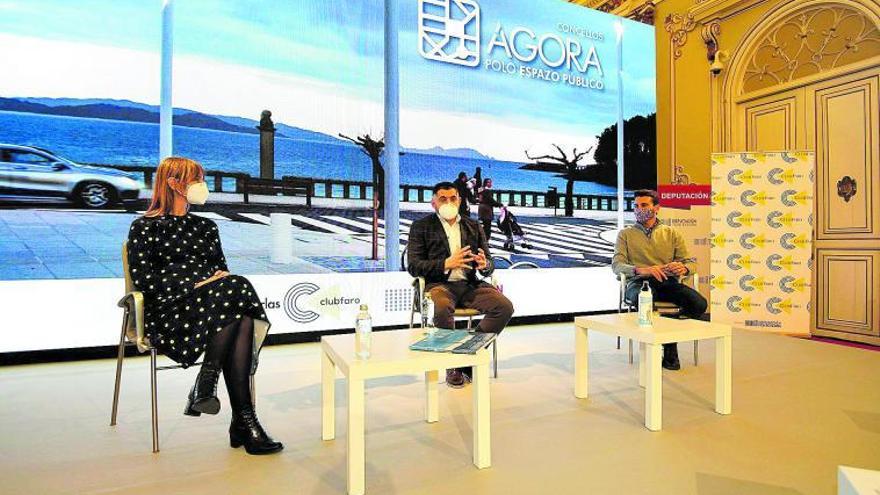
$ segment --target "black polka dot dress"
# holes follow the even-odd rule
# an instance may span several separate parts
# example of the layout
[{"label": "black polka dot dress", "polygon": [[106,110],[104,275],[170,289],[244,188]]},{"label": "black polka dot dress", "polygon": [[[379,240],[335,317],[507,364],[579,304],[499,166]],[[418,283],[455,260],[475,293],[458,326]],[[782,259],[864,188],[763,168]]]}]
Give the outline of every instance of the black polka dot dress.
[{"label": "black polka dot dress", "polygon": [[218,270],[228,271],[216,224],[209,219],[187,213],[181,216],[140,217],[131,224],[128,240],[128,258],[130,274],[135,287],[144,293],[145,306],[144,325],[151,342],[171,359],[185,366],[195,363],[214,334],[226,326],[248,316],[254,319],[255,338],[254,353],[254,371],[256,367],[256,357],[269,326],[268,318],[254,288],[244,276],[231,275],[196,288],[195,284],[209,278]]}]

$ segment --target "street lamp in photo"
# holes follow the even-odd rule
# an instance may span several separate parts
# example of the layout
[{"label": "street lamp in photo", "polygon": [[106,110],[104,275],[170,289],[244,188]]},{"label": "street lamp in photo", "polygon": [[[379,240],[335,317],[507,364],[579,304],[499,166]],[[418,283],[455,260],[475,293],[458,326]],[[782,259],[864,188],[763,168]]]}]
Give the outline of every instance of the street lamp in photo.
[{"label": "street lamp in photo", "polygon": [[618,19],[614,24],[616,33],[617,59],[618,118],[617,125],[617,229],[622,230],[624,226],[624,125],[623,102],[623,41],[624,29],[622,21]]},{"label": "street lamp in photo", "polygon": [[160,90],[159,153],[160,160],[172,155],[173,151],[172,130],[173,109],[172,104],[172,72],[173,50],[173,0],[163,0],[161,10],[161,19]]}]

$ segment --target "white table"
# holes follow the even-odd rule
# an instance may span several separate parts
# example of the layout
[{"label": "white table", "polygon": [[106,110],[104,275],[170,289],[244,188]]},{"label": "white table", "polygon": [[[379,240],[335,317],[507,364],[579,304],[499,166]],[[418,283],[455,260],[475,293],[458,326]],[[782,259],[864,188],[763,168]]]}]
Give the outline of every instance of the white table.
[{"label": "white table", "polygon": [[348,491],[349,495],[359,495],[365,492],[365,466],[364,383],[367,379],[391,376],[424,373],[426,392],[426,421],[430,423],[439,420],[438,393],[438,383],[441,371],[449,368],[473,366],[473,461],[477,468],[488,468],[491,464],[490,435],[489,354],[484,348],[474,355],[411,351],[408,346],[424,337],[422,330],[378,331],[372,334],[372,353],[368,360],[356,358],[354,334],[347,334],[322,337],[322,440],[335,439],[335,381],[337,369],[348,379],[348,434],[347,467]]},{"label": "white table", "polygon": [[875,495],[880,493],[880,471],[856,468],[842,465],[838,467],[838,495]]},{"label": "white table", "polygon": [[575,317],[575,397],[588,398],[588,332],[595,331],[628,338],[639,342],[640,357],[639,362],[639,385],[645,387],[645,425],[649,430],[658,431],[662,428],[662,344],[696,340],[715,339],[716,361],[715,412],[726,415],[731,413],[732,377],[731,340],[731,329],[729,325],[688,319],[680,320],[655,316],[652,327],[639,327],[637,312]]}]

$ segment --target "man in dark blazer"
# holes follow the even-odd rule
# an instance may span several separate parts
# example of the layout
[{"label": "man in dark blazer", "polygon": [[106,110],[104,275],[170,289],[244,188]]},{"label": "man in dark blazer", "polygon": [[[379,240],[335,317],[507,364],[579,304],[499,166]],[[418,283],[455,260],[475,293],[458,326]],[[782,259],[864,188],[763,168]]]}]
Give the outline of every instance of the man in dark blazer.
[{"label": "man in dark blazer", "polygon": [[[505,296],[490,284],[480,281],[477,276],[477,270],[483,277],[490,276],[495,268],[484,233],[478,223],[459,214],[459,207],[462,200],[455,185],[449,182],[441,182],[434,186],[431,204],[436,212],[414,222],[410,228],[408,250],[408,270],[411,275],[426,278],[426,290],[431,294],[435,307],[433,318],[436,326],[442,328],[454,328],[453,314],[456,307],[476,309],[485,315],[476,328],[478,332],[501,333],[513,313],[513,306]],[[470,381],[471,368],[447,370],[447,385],[460,389]]]}]

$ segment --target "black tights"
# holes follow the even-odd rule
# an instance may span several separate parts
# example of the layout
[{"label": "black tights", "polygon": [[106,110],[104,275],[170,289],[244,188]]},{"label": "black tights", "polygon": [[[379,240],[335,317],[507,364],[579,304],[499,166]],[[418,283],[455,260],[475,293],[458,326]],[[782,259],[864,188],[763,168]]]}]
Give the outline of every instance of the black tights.
[{"label": "black tights", "polygon": [[228,325],[212,337],[207,347],[204,358],[204,364],[209,364],[217,369],[222,369],[230,401],[233,411],[252,404],[252,399],[250,385],[250,375],[253,361],[254,331],[253,318],[244,315],[240,321]]}]

